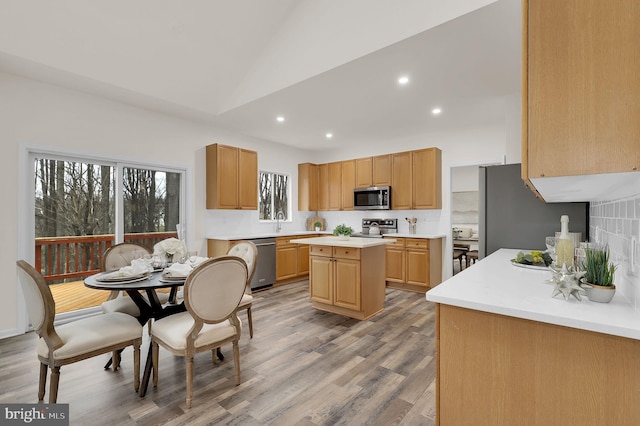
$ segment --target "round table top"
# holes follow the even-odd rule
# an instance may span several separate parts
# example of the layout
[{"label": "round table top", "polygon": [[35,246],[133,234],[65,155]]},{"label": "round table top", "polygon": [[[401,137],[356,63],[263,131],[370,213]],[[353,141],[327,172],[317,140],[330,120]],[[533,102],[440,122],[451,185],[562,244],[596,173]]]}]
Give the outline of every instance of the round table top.
[{"label": "round table top", "polygon": [[177,287],[184,285],[186,279],[177,280],[177,279],[168,280],[162,279],[162,271],[158,271],[150,274],[146,277],[134,280],[124,281],[100,281],[100,277],[108,272],[104,272],[90,276],[84,279],[85,286],[93,289],[110,290],[140,290]]}]

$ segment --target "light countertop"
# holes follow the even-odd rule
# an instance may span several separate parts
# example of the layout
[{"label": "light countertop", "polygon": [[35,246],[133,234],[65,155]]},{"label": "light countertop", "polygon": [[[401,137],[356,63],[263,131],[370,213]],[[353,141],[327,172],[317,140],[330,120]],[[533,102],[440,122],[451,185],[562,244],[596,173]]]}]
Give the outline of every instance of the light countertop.
[{"label": "light countertop", "polygon": [[519,250],[501,249],[457,274],[426,293],[426,300],[433,302],[553,324],[640,340],[640,313],[617,291],[611,303],[599,303],[588,300],[585,294],[580,302],[572,296],[566,301],[561,294],[552,299],[553,284],[546,283],[552,276],[548,269],[534,270],[511,265],[510,260],[516,257]]},{"label": "light countertop", "polygon": [[[300,231],[292,232],[290,231],[263,233],[224,235],[208,235],[206,239],[225,240],[244,240],[264,238],[312,235],[316,235],[318,234],[330,236],[332,235],[332,230],[328,230],[326,231]],[[434,239],[445,238],[445,234],[425,234],[394,233],[384,235],[392,238],[396,237],[409,238]]]},{"label": "light countertop", "polygon": [[359,248],[363,249],[365,248],[390,244],[396,241],[396,240],[390,238],[386,239],[380,238],[371,238],[351,237],[347,240],[342,240],[335,236],[325,236],[327,237],[306,238],[302,238],[290,241],[293,243],[315,245],[342,247]]}]

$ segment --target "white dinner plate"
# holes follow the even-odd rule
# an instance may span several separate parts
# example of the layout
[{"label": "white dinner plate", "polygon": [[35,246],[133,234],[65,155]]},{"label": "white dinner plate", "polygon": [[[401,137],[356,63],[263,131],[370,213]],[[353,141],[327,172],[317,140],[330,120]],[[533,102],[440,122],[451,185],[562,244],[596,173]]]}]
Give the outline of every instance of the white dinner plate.
[{"label": "white dinner plate", "polygon": [[108,277],[104,278],[100,277],[96,278],[96,281],[100,282],[111,283],[131,283],[141,281],[148,279],[148,275],[147,273],[129,277]]}]

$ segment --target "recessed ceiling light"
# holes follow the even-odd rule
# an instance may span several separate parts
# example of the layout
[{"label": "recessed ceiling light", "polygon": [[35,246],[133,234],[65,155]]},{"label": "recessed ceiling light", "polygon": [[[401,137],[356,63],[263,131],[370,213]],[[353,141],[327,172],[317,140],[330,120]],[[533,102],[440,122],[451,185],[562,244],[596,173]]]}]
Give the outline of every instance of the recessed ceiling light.
[{"label": "recessed ceiling light", "polygon": [[433,108],[431,112],[432,112],[433,115],[438,115],[442,112],[441,108],[437,107],[435,108]]},{"label": "recessed ceiling light", "polygon": [[333,134],[329,132],[330,133],[326,133],[326,135],[325,135],[327,139],[331,139],[333,136]]},{"label": "recessed ceiling light", "polygon": [[398,78],[398,83],[401,85],[405,85],[409,82],[409,78],[406,76],[400,76],[402,77]]},{"label": "recessed ceiling light", "polygon": [[279,116],[275,119],[279,122],[284,122],[285,120],[286,119],[282,116]]}]

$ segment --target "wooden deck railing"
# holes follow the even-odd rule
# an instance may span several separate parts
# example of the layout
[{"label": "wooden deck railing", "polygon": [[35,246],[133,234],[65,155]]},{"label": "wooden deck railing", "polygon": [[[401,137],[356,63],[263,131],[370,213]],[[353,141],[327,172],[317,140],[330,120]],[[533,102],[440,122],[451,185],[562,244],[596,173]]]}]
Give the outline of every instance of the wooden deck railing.
[{"label": "wooden deck railing", "polygon": [[[61,282],[68,280],[76,280],[98,272],[104,252],[114,244],[114,234],[106,235],[77,236],[35,238],[35,269],[40,271],[48,283]],[[152,250],[155,244],[164,239],[177,236],[177,232],[157,232],[153,233],[132,233],[124,235],[124,241],[139,244]]]}]

